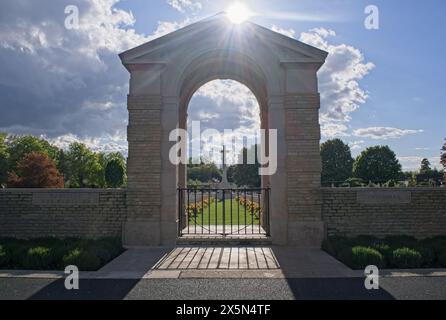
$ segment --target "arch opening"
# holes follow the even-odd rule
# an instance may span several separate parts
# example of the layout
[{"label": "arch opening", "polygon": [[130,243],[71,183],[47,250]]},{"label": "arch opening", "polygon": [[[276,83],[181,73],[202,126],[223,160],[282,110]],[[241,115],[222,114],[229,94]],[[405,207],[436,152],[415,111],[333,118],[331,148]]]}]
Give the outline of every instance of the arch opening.
[{"label": "arch opening", "polygon": [[266,146],[262,144],[261,129],[268,127],[264,122],[266,108],[260,108],[262,102],[249,87],[234,79],[221,79],[217,77],[201,85],[191,86],[195,91],[184,98],[183,115],[181,122],[188,133],[188,165],[178,165],[179,180],[184,183],[184,191],[180,191],[179,198],[180,206],[185,206],[186,210],[180,210],[179,223],[180,236],[188,236],[200,234],[219,236],[243,235],[247,237],[263,235],[269,235],[269,208],[266,207],[268,194],[265,190],[268,183],[267,177],[260,175],[259,155]]}]

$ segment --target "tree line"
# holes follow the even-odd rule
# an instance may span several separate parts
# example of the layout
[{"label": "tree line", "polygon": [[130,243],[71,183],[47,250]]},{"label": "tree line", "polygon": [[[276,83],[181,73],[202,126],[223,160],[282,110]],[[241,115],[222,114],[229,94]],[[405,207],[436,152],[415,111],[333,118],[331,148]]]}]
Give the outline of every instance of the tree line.
[{"label": "tree line", "polygon": [[[85,144],[76,142],[69,145],[68,150],[63,150],[43,139],[29,135],[25,136],[12,136],[0,132],[0,187],[21,188],[118,188],[126,186],[126,160],[121,153],[104,153],[91,151]],[[411,172],[403,172],[402,167],[395,154],[388,146],[375,146],[365,149],[356,159],[352,158],[350,147],[340,139],[334,139],[324,142],[321,146],[322,172],[321,181],[323,186],[333,186],[337,187],[348,186],[354,187],[375,184],[390,186],[396,186],[402,181],[411,186],[429,186],[443,184],[446,177],[444,171],[433,169],[428,159],[422,159],[419,171]],[[256,152],[257,145],[248,149],[243,149],[239,157],[243,157],[243,164],[228,166],[228,181],[240,187],[248,187],[255,188],[261,186],[261,177],[257,174],[260,166],[256,158],[255,164],[246,164],[248,152]],[[199,185],[216,183],[222,180],[222,170],[213,163],[202,163],[194,166],[191,161],[187,167],[188,185]],[[441,163],[446,169],[446,142],[441,149]]]},{"label": "tree line", "polygon": [[[257,188],[261,188],[261,178],[258,173],[260,166],[257,156],[257,151],[258,145],[253,145],[249,149],[243,148],[238,156],[242,158],[241,164],[232,165],[228,166],[227,177],[229,182],[233,183],[239,187]],[[219,169],[215,163],[204,163],[203,161],[199,164],[192,164],[192,159],[190,159],[187,169],[188,185],[192,186],[205,185],[209,185],[217,183],[221,181],[223,172]],[[248,164],[248,156],[251,152],[255,155],[255,159],[254,164]]]},{"label": "tree line", "polygon": [[[390,187],[399,185],[399,182],[404,182],[410,186],[437,186],[443,184],[446,178],[444,171],[433,169],[428,159],[422,159],[419,171],[409,172],[403,172],[402,167],[395,154],[388,146],[376,146],[370,147],[365,150],[355,159],[352,158],[350,147],[338,138],[324,142],[321,146],[322,170],[322,176],[321,178],[323,186],[350,186],[354,187],[375,184],[385,185]],[[446,169],[446,143],[442,149],[441,162]]]},{"label": "tree line", "polygon": [[123,187],[126,183],[126,160],[121,153],[104,153],[91,151],[85,144],[76,142],[69,145],[68,150],[63,150],[43,139],[29,135],[25,136],[12,136],[0,132],[0,186],[12,188],[116,188]]}]

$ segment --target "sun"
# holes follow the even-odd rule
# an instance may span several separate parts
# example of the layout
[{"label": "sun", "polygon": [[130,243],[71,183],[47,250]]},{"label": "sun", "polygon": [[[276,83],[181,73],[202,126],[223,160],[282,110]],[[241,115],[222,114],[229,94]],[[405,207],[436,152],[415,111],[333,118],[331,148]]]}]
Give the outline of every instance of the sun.
[{"label": "sun", "polygon": [[244,22],[250,18],[253,14],[249,8],[244,4],[239,2],[237,2],[233,4],[226,10],[226,13],[230,21],[235,24],[240,24]]}]

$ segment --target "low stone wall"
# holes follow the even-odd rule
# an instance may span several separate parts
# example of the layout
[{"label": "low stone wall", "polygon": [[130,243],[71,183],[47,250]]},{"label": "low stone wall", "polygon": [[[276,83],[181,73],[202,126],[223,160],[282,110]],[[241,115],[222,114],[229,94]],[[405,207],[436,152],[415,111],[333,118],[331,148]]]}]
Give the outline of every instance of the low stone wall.
[{"label": "low stone wall", "polygon": [[[28,239],[40,237],[75,237],[96,239],[106,237],[121,237],[124,223],[127,217],[126,190],[77,189],[69,190],[6,189],[0,189],[0,237],[11,237]],[[446,234],[446,188],[393,189],[343,188],[323,188],[321,192],[322,198],[322,215],[329,235],[345,235],[349,236],[364,235],[384,236],[389,235],[410,235],[420,238]]]},{"label": "low stone wall", "polygon": [[393,188],[389,189],[353,188],[322,188],[322,207],[323,219],[327,226],[328,235],[344,235],[348,236],[367,235],[383,236],[390,235],[410,235],[419,238],[423,238],[440,235],[446,235],[446,188],[421,188],[407,189]]},{"label": "low stone wall", "polygon": [[122,226],[126,218],[126,190],[77,189],[55,190],[21,189],[0,189],[0,237],[10,237],[28,239],[43,237],[77,237],[91,239],[96,239],[106,237],[122,237]]}]

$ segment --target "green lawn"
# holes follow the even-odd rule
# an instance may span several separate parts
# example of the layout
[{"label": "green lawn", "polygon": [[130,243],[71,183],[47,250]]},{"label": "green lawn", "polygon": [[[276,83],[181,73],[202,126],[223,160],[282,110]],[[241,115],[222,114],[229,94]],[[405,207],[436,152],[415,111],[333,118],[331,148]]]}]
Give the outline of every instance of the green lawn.
[{"label": "green lawn", "polygon": [[[227,200],[224,202],[225,206],[225,210],[223,210],[223,202],[221,201],[212,203],[209,207],[205,208],[202,215],[201,209],[198,213],[196,218],[191,216],[189,220],[189,225],[201,225],[205,226],[212,225],[231,225],[231,203],[232,205],[232,225],[252,225],[250,224],[258,225],[260,224],[258,217],[254,217],[254,222],[253,217],[249,211],[250,210],[246,210],[246,219],[245,216],[245,206],[239,205],[238,201],[232,200]],[[222,213],[225,212],[225,215]],[[225,219],[222,217],[225,216]]]}]

